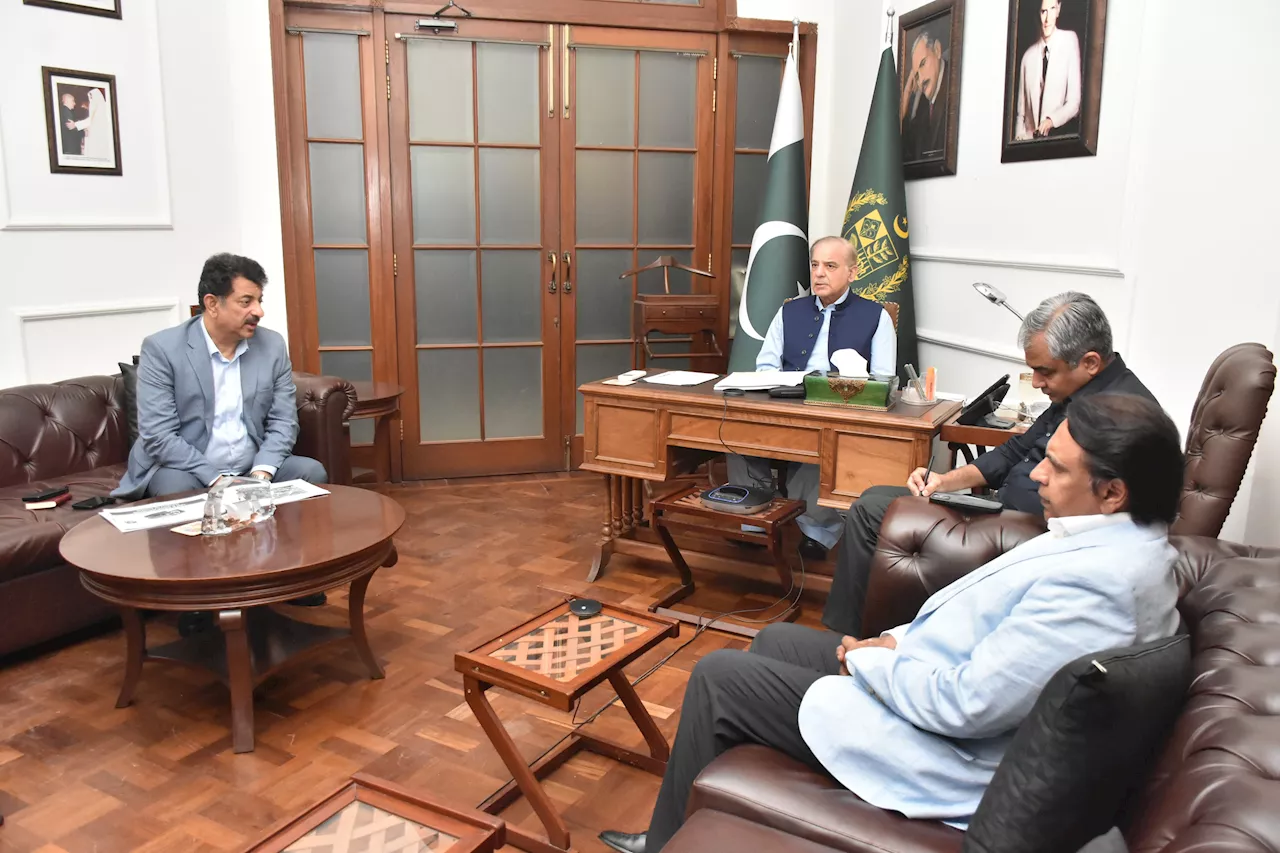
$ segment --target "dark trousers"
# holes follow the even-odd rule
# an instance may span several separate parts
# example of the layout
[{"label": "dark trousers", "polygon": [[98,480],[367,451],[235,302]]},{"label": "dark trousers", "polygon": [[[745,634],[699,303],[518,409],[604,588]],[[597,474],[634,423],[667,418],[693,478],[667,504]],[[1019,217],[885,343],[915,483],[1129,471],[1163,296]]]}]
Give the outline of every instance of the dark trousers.
[{"label": "dark trousers", "polygon": [[842,637],[832,633],[784,623],[768,626],[758,634],[748,652],[723,649],[709,653],[694,667],[684,695],[678,729],[646,838],[646,853],[658,853],[683,823],[694,779],[720,754],[739,744],[760,744],[774,748],[821,771],[821,766],[801,737],[797,715],[806,690],[817,678],[838,673],[839,663],[834,655]]},{"label": "dark trousers", "polygon": [[823,613],[822,622],[828,628],[843,635],[862,639],[862,621],[872,559],[876,550],[881,525],[889,507],[897,498],[911,494],[906,487],[876,486],[864,491],[848,512],[832,585]]}]

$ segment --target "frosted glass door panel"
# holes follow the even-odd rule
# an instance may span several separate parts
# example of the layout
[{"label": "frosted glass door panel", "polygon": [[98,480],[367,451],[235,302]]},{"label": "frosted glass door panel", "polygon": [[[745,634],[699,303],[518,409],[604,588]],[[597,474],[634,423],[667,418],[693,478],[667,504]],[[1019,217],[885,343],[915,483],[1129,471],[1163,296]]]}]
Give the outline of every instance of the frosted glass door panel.
[{"label": "frosted glass door panel", "polygon": [[751,56],[742,56],[737,59],[737,94],[736,98],[735,147],[768,150],[771,144],[772,132],[780,89],[783,62],[781,58]]},{"label": "frosted glass door panel", "polygon": [[543,428],[542,352],[540,347],[504,347],[484,349],[484,381],[485,435],[487,439],[541,436]]},{"label": "frosted glass door panel", "polygon": [[533,250],[492,250],[481,252],[482,268],[483,339],[486,343],[537,342],[541,340],[541,311],[542,293],[540,252]]},{"label": "frosted glass door panel", "polygon": [[479,142],[486,143],[538,144],[539,140],[539,114],[540,106],[539,83],[539,46],[483,43],[477,45],[478,115]]},{"label": "frosted glass door panel", "polygon": [[[370,381],[372,376],[372,351],[334,351],[320,352],[322,375],[336,376],[351,381]],[[353,444],[368,444],[373,442],[374,423],[371,419],[358,419],[349,422],[351,440]]]},{"label": "frosted glass door panel", "polygon": [[750,244],[757,225],[764,194],[767,172],[767,154],[736,154],[734,158],[734,180],[732,238],[733,244]]},{"label": "frosted glass door panel", "polygon": [[577,152],[576,197],[576,221],[577,241],[581,244],[616,244],[631,245],[633,237],[633,213],[634,153],[626,152],[581,150]]},{"label": "frosted glass door panel", "polygon": [[487,245],[517,244],[536,245],[540,242],[541,219],[540,212],[540,152],[532,149],[506,149],[484,148],[480,150],[480,188],[481,242]]},{"label": "frosted glass door panel", "polygon": [[472,149],[417,146],[411,148],[414,243],[439,245],[462,244],[474,245],[475,240],[474,154]]},{"label": "frosted glass door panel", "polygon": [[577,48],[576,53],[576,66],[577,144],[582,145],[600,145],[633,146],[635,141],[635,52],[623,50]]},{"label": "frosted glass door panel", "polygon": [[639,219],[638,242],[644,245],[693,244],[694,154],[641,152],[639,156]]},{"label": "frosted glass door panel", "polygon": [[368,346],[372,345],[371,334],[368,251],[363,249],[321,249],[314,252],[316,304],[320,346]]},{"label": "frosted glass door panel", "polygon": [[696,139],[696,105],[697,57],[670,53],[645,51],[640,53],[640,115],[639,142],[641,146],[687,148],[694,148]]},{"label": "frosted glass door panel", "polygon": [[469,250],[416,250],[414,263],[417,343],[424,344],[478,343],[476,252]]},{"label": "frosted glass door panel", "polygon": [[630,337],[631,279],[620,279],[620,275],[631,268],[632,252],[628,250],[580,250],[577,256],[577,286],[576,307],[577,339],[581,341],[626,339]]},{"label": "frosted glass door panel", "polygon": [[309,143],[309,157],[313,242],[317,244],[360,245],[366,243],[366,205],[364,175],[364,146],[360,144],[330,143]]},{"label": "frosted glass door panel", "polygon": [[473,142],[472,46],[470,42],[451,42],[429,39],[407,41],[409,124],[410,141],[423,142]]},{"label": "frosted glass door panel", "polygon": [[457,349],[430,349],[418,351],[418,370],[421,441],[480,440],[478,350],[473,348]]},{"label": "frosted glass door panel", "polygon": [[360,88],[361,76],[359,64],[359,36],[333,33],[307,33],[302,36],[303,42],[307,129],[307,136],[311,138],[346,139],[358,140],[363,139]]}]

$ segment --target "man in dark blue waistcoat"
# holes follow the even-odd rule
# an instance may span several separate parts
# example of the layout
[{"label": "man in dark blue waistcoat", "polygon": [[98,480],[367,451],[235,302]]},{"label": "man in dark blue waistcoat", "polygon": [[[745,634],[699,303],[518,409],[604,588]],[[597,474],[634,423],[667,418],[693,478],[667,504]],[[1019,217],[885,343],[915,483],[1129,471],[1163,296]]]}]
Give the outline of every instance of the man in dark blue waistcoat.
[{"label": "man in dark blue waistcoat", "polygon": [[[889,314],[881,305],[849,292],[856,275],[856,255],[853,246],[841,236],[829,236],[815,242],[811,250],[811,293],[786,301],[773,318],[756,360],[756,371],[827,371],[832,369],[831,355],[850,350],[862,357],[872,375],[893,375],[896,371],[896,334]],[[819,470],[817,465],[791,463],[787,473],[786,490],[789,497],[806,501],[807,511],[797,521],[805,537],[801,547],[805,558],[821,559],[839,539],[844,525],[839,511],[819,506]],[[771,463],[768,459],[731,454],[728,459],[730,481],[772,489]]]}]

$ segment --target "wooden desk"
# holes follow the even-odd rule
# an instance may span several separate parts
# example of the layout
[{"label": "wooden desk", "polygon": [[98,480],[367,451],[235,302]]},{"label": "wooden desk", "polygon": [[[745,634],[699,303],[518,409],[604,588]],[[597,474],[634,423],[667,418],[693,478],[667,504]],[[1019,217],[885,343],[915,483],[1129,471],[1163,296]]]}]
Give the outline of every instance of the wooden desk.
[{"label": "wooden desk", "polygon": [[809,405],[800,400],[776,399],[755,391],[742,397],[726,397],[712,389],[713,380],[688,389],[639,382],[626,387],[587,382],[578,389],[584,394],[584,454],[581,469],[604,474],[607,488],[603,511],[602,539],[588,580],[594,581],[614,552],[658,558],[664,553],[655,543],[635,541],[644,513],[643,481],[662,482],[679,472],[680,448],[721,453],[727,452],[820,465],[820,504],[844,511],[870,485],[904,483],[913,469],[928,464],[932,439],[941,426],[957,414],[961,404],[944,400],[930,406],[898,406],[888,412]]}]

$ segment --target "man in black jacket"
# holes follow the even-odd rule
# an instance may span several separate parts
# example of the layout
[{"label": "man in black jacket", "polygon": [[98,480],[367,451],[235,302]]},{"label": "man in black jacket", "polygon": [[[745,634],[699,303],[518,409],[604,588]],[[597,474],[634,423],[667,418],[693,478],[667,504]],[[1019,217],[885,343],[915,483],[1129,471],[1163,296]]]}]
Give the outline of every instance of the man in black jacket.
[{"label": "man in black jacket", "polygon": [[1035,384],[1052,402],[1027,432],[984,454],[971,464],[940,474],[921,468],[912,472],[905,487],[878,486],[867,489],[851,507],[847,516],[838,562],[822,620],[829,629],[859,639],[871,561],[877,546],[880,527],[891,502],[905,495],[929,496],[934,493],[992,487],[1006,509],[1043,515],[1038,486],[1028,475],[1045,456],[1045,445],[1063,419],[1070,400],[1102,392],[1133,394],[1156,400],[1113,350],[1111,329],[1104,313],[1090,296],[1070,291],[1045,300],[1026,316],[1018,337]]}]

